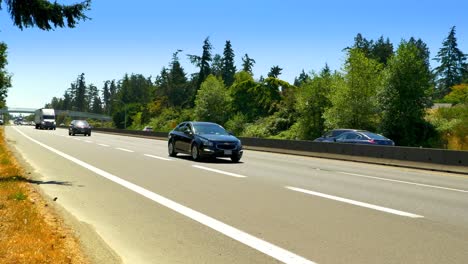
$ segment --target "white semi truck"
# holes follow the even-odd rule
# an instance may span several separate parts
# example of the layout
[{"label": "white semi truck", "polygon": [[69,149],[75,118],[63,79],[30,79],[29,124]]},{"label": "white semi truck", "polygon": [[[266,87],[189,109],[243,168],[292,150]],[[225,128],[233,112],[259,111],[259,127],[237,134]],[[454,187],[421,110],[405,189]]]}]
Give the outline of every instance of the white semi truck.
[{"label": "white semi truck", "polygon": [[55,130],[56,128],[55,113],[54,109],[50,109],[42,108],[41,109],[37,109],[35,112],[35,128],[38,129],[51,129]]}]

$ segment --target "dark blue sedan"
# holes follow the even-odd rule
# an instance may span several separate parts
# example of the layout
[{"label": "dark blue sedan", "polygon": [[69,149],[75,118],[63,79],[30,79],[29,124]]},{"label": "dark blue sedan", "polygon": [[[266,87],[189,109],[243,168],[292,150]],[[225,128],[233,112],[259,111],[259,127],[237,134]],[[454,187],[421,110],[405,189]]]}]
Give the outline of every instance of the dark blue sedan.
[{"label": "dark blue sedan", "polygon": [[168,146],[169,155],[174,157],[179,153],[190,154],[195,162],[205,157],[229,157],[234,162],[239,162],[242,156],[243,152],[241,141],[227,131],[221,126],[215,123],[205,122],[196,122],[190,121],[181,123],[169,133]]},{"label": "dark blue sedan", "polygon": [[377,145],[381,145],[394,146],[395,144],[393,141],[379,134],[374,133],[366,131],[353,131],[351,132],[346,132],[333,139],[333,142],[342,143],[366,144]]}]

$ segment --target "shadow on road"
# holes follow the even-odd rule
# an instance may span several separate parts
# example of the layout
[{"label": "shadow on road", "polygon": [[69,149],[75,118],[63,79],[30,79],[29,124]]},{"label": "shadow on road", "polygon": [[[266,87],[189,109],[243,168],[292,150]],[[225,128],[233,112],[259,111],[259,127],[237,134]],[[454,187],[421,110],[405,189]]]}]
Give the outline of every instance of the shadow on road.
[{"label": "shadow on road", "polygon": [[241,164],[244,162],[240,161],[236,163],[232,162],[229,158],[204,158],[200,161],[193,161],[190,155],[182,155],[180,154],[175,157],[179,159],[180,159],[194,162],[194,164],[200,163],[215,164],[233,164],[233,165],[237,164]]},{"label": "shadow on road", "polygon": [[12,176],[10,177],[0,178],[0,183],[3,182],[27,182],[33,184],[41,185],[46,184],[50,184],[64,186],[72,186],[72,183],[68,182],[60,181],[44,181],[28,179],[24,177],[20,176]]}]

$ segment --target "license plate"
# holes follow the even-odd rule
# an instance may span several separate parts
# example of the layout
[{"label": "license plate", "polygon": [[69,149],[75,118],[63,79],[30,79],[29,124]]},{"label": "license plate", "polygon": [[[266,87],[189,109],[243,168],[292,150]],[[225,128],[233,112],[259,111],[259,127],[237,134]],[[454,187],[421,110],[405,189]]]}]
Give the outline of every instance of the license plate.
[{"label": "license plate", "polygon": [[224,154],[227,155],[232,155],[232,150],[224,150]]}]

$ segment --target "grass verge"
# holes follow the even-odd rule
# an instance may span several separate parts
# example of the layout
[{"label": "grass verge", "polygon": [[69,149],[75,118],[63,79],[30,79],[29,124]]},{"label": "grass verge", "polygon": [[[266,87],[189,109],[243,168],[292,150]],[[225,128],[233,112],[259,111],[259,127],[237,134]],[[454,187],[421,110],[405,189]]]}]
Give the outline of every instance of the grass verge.
[{"label": "grass verge", "polygon": [[80,248],[78,241],[74,236],[73,231],[67,228],[45,200],[40,195],[32,185],[29,179],[23,176],[24,172],[6,145],[4,134],[4,128],[0,126],[0,263],[72,263],[76,264],[89,263]]}]

